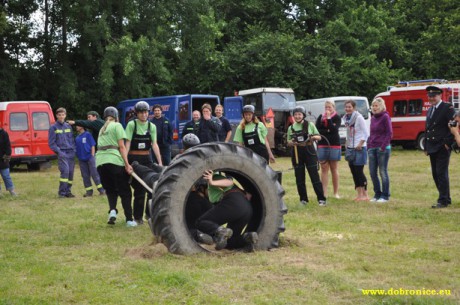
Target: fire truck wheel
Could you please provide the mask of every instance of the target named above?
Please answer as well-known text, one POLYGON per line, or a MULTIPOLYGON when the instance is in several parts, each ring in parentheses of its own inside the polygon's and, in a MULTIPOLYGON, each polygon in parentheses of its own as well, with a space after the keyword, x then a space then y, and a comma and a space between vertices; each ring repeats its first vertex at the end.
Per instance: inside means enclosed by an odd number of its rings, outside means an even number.
POLYGON ((416 144, 418 149, 423 150, 424 150, 425 135, 426 134, 422 133, 417 137, 417 141, 416 144))
POLYGON ((186 204, 191 188, 201 177, 205 170, 221 171, 233 177, 234 181, 240 184, 243 189, 252 195, 251 203, 253 207, 253 216, 247 227, 246 231, 254 231, 258 233, 259 239, 256 245, 256 250, 267 250, 278 246, 279 233, 284 231, 284 215, 287 209, 283 200, 284 191, 277 179, 277 173, 271 169, 263 158, 244 147, 230 143, 208 143, 193 147, 175 158, 172 162, 163 172, 154 188, 152 201, 149 207, 152 217, 149 221, 150 228, 157 239, 164 243, 171 253, 187 255, 211 250, 204 248, 193 239, 186 225, 185 212, 186 204))

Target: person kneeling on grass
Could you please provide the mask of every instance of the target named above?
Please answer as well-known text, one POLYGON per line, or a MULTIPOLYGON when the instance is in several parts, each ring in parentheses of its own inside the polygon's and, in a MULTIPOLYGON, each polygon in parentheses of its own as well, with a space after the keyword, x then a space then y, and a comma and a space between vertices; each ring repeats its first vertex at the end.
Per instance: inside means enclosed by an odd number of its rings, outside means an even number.
POLYGON ((207 181, 209 201, 214 204, 213 208, 208 211, 199 218, 196 222, 196 228, 202 232, 211 236, 215 243, 215 249, 220 250, 225 248, 230 249, 241 249, 253 251, 258 240, 258 236, 256 232, 247 232, 242 234, 243 230, 251 219, 253 212, 252 206, 245 193, 235 185, 232 178, 224 176, 220 173, 208 170, 203 174, 203 178, 207 181), (221 226, 227 222, 227 227, 221 226))

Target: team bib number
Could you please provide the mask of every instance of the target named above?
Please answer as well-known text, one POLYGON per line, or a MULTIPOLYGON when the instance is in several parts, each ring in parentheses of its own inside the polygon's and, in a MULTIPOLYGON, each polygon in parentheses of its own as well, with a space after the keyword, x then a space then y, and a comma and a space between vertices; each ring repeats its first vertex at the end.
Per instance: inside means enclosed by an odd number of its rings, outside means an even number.
POLYGON ((146 144, 144 143, 140 143, 139 142, 138 147, 139 150, 144 149, 146 148, 146 144))
POLYGON ((248 139, 248 144, 250 145, 254 145, 255 142, 254 139, 248 139))

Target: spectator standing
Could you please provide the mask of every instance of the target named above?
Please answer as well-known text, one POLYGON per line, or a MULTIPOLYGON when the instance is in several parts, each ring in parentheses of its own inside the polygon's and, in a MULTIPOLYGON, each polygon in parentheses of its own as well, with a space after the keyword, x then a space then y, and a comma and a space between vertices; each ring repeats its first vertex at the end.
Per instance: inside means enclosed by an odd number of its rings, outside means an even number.
POLYGON ((329 181, 328 172, 331 171, 334 196, 340 199, 339 190, 339 182, 338 163, 341 159, 341 147, 339 131, 341 124, 341 119, 335 109, 335 102, 332 100, 325 100, 325 112, 318 117, 316 122, 316 126, 319 132, 322 137, 318 143, 318 157, 321 167, 321 181, 323 186, 324 196, 327 197, 328 181, 329 181))
POLYGON ((216 117, 220 120, 221 124, 221 127, 218 133, 218 137, 220 142, 229 142, 231 138, 232 132, 232 128, 228 120, 228 119, 223 116, 223 106, 219 104, 215 107, 215 111, 216 117))
POLYGON ((4 129, 0 127, 0 173, 4 182, 6 190, 13 196, 17 196, 13 182, 10 175, 10 164, 9 164, 11 157, 12 152, 10 139, 8 133, 4 129))
POLYGON ((95 149, 96 143, 94 139, 90 133, 80 126, 76 126, 77 133, 79 133, 75 140, 76 144, 76 154, 79 161, 80 170, 83 181, 84 186, 86 191, 83 197, 91 197, 93 194, 93 190, 92 186, 91 179, 92 178, 98 190, 100 195, 105 195, 105 191, 101 183, 99 175, 97 171, 95 157, 95 149))
POLYGON ((157 137, 157 143, 161 154, 162 162, 159 162, 153 154, 155 163, 161 163, 165 166, 169 165, 171 161, 171 147, 173 139, 173 131, 172 126, 170 122, 166 117, 162 115, 162 110, 161 105, 157 104, 153 106, 153 113, 154 115, 151 121, 156 127, 157 137))
POLYGON ((75 142, 71 125, 65 122, 66 114, 66 109, 61 107, 56 110, 56 117, 57 121, 49 128, 48 143, 49 147, 58 155, 58 165, 60 172, 59 188, 58 193, 59 198, 72 198, 76 196, 71 193, 71 189, 73 181, 75 162, 75 153, 76 151, 75 142))
POLYGON ((430 160, 433 179, 439 194, 436 204, 432 204, 432 208, 447 208, 451 203, 449 177, 448 173, 451 150, 451 146, 454 142, 454 138, 448 126, 449 121, 453 118, 455 112, 453 108, 452 104, 443 102, 441 98, 442 90, 435 86, 428 86, 426 89, 428 97, 428 101, 432 105, 427 113, 425 135, 426 135, 424 148, 425 154, 429 156, 430 160))
POLYGON ((366 145, 369 134, 369 132, 363 117, 356 109, 356 102, 352 100, 347 100, 344 105, 346 113, 343 118, 344 124, 347 128, 346 149, 345 155, 347 160, 353 177, 355 188, 357 192, 357 197, 353 200, 358 201, 369 201, 367 190, 367 179, 364 173, 364 167, 367 162, 367 145, 366 145))
POLYGON ((371 119, 370 128, 370 134, 367 143, 369 162, 369 171, 373 183, 374 197, 369 201, 373 202, 384 203, 388 201, 390 197, 390 181, 388 171, 388 165, 391 152, 391 146, 392 130, 391 119, 386 109, 385 101, 381 98, 376 98, 371 104, 371 110, 373 115, 371 119))

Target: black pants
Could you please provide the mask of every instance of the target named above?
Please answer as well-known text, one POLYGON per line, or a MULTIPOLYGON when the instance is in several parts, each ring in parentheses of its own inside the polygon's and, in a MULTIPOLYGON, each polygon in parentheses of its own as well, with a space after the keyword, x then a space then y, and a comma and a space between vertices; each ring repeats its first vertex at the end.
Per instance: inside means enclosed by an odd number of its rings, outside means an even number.
MULTIPOLYGON (((136 180, 132 179, 131 185, 134 191, 133 214, 135 220, 142 220, 144 211, 149 219, 149 215, 148 204, 146 207, 146 196, 145 196, 147 192, 145 188, 136 180)), ((136 161, 141 165, 145 166, 149 168, 153 168, 153 162, 150 155, 128 155, 128 160, 130 164, 136 161)), ((152 199, 151 193, 147 193, 147 200, 152 199)))
POLYGON ((351 171, 355 186, 355 190, 358 187, 364 187, 367 191, 367 179, 364 173, 364 165, 354 165, 350 162, 348 162, 349 166, 349 167, 351 171))
POLYGON ((296 182, 298 193, 301 201, 303 200, 308 202, 308 199, 306 186, 305 167, 309 175, 314 190, 318 201, 322 200, 326 200, 321 182, 318 171, 318 159, 315 150, 313 146, 309 146, 305 147, 297 147, 298 153, 298 164, 295 156, 295 152, 293 147, 292 163, 294 167, 295 172, 296 182))
POLYGON ((196 221, 203 215, 212 208, 212 205, 207 198, 202 196, 196 191, 192 191, 189 195, 186 203, 185 210, 185 218, 187 226, 192 236, 196 239, 196 232, 197 230, 196 225, 196 221))
POLYGON ((218 227, 226 223, 228 228, 232 229, 233 233, 232 237, 227 242, 227 249, 233 249, 242 248, 247 245, 241 234, 243 230, 250 220, 252 216, 252 207, 250 202, 246 198, 242 192, 233 192, 224 196, 222 200, 211 209, 199 218, 196 223, 196 228, 201 231, 209 235, 213 236, 218 227))
POLYGON ((129 176, 126 172, 124 166, 120 166, 108 163, 109 164, 104 164, 97 167, 98 172, 100 176, 102 185, 106 191, 107 196, 109 205, 109 210, 116 210, 118 196, 120 196, 122 205, 126 219, 126 221, 132 221, 133 219, 131 204, 132 195, 131 190, 129 183, 129 176))
POLYGON ((450 189, 449 177, 448 170, 451 152, 443 147, 435 153, 430 154, 431 167, 433 179, 437 188, 439 195, 437 202, 446 205, 451 204, 450 189))

